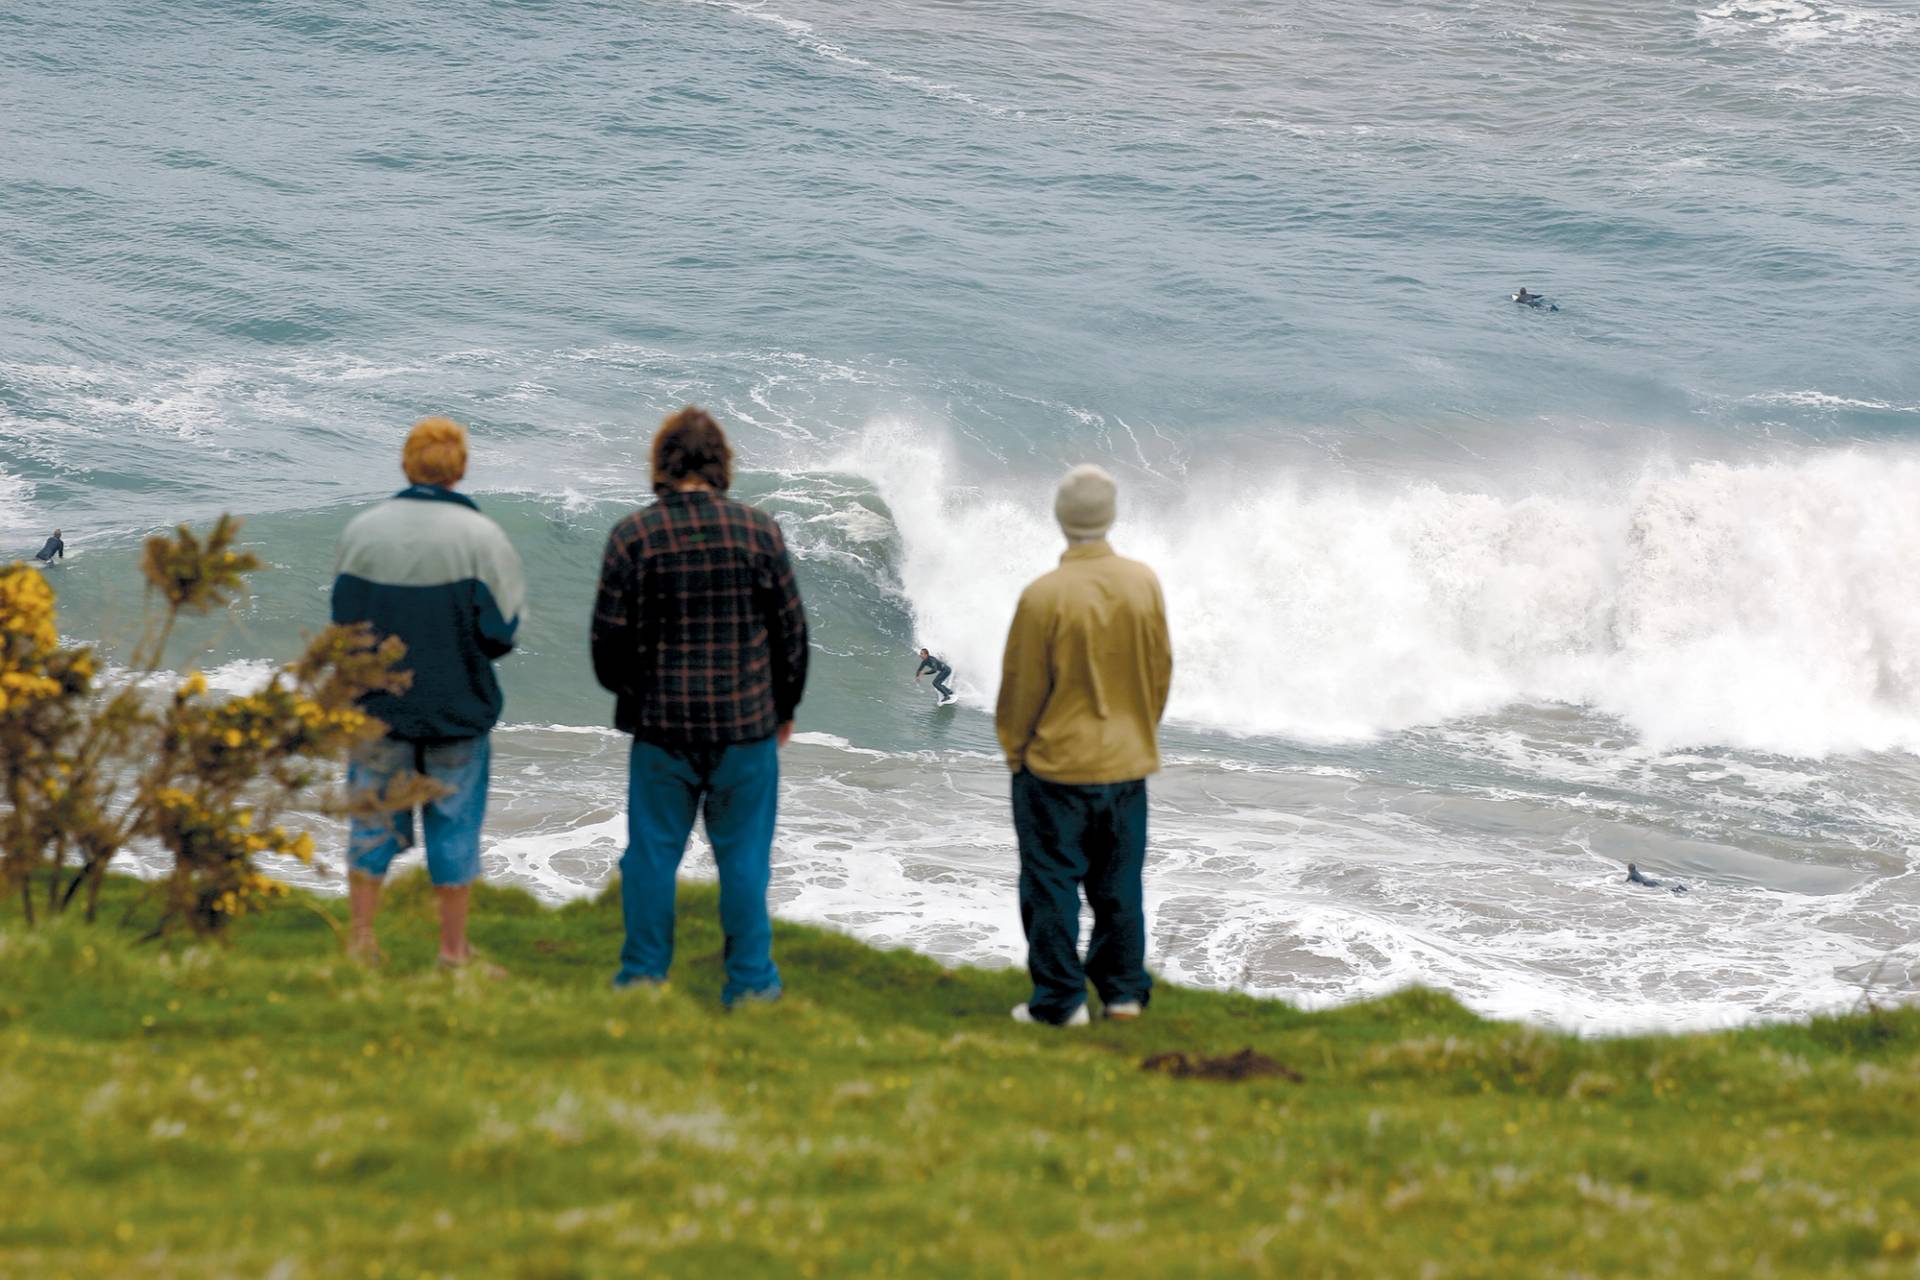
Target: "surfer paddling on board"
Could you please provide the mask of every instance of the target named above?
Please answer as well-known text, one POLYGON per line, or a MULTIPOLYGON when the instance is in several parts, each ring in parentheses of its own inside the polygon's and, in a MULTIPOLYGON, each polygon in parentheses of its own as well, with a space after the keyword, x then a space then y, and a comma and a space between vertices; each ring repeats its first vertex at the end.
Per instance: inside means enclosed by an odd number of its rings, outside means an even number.
POLYGON ((42 563, 50 563, 57 557, 64 560, 64 543, 62 539, 60 530, 56 528, 35 557, 36 561, 42 563))
POLYGON ((938 696, 937 706, 947 705, 955 701, 955 695, 947 682, 952 674, 952 667, 923 647, 919 652, 921 660, 915 672, 914 682, 918 684, 923 676, 931 671, 933 688, 938 696))
POLYGON ((1538 309, 1543 307, 1556 313, 1559 309, 1556 305, 1547 304, 1543 295, 1531 292, 1523 285, 1518 291, 1511 295, 1511 300, 1518 304, 1538 309))

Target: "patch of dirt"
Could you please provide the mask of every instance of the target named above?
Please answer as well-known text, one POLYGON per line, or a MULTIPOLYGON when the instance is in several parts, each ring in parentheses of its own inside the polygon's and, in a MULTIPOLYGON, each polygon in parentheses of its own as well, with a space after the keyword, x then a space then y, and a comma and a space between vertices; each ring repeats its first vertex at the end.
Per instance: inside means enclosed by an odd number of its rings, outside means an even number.
POLYGON ((1175 1051, 1158 1053, 1146 1057, 1140 1065, 1143 1070, 1160 1072, 1179 1078, 1234 1082, 1277 1076, 1297 1083, 1305 1081, 1302 1075, 1274 1059, 1249 1047, 1232 1054, 1212 1056, 1175 1051))

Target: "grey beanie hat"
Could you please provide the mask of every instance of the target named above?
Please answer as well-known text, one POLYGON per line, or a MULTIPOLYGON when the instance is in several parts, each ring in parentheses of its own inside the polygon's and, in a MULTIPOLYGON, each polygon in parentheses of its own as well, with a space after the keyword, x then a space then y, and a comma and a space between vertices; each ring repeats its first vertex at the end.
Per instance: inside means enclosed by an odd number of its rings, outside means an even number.
POLYGON ((1084 464, 1070 470, 1059 484, 1054 507, 1056 518, 1067 537, 1078 539, 1097 539, 1105 536, 1116 518, 1117 485, 1112 476, 1098 465, 1084 464))

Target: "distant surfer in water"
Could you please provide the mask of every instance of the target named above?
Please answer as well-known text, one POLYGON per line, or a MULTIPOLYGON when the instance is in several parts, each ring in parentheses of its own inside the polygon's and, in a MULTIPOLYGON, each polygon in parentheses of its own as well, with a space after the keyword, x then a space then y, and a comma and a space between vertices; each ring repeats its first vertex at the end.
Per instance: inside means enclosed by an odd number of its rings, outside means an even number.
POLYGON ((62 539, 60 530, 56 529, 36 555, 35 560, 41 563, 49 563, 56 558, 64 559, 64 543, 62 539))
POLYGON ((1535 308, 1545 308, 1555 313, 1560 309, 1556 306, 1546 303, 1543 295, 1531 292, 1523 285, 1518 291, 1511 295, 1511 300, 1518 304, 1535 308))
POLYGON ((947 683, 952 674, 952 667, 923 647, 919 652, 921 660, 913 680, 917 685, 923 676, 931 671, 933 688, 938 696, 936 705, 943 706, 955 701, 955 694, 947 683))
POLYGON ((1688 886, 1677 882, 1672 884, 1646 876, 1634 863, 1628 862, 1627 882, 1649 888, 1667 888, 1671 893, 1679 894, 1688 892, 1688 886))

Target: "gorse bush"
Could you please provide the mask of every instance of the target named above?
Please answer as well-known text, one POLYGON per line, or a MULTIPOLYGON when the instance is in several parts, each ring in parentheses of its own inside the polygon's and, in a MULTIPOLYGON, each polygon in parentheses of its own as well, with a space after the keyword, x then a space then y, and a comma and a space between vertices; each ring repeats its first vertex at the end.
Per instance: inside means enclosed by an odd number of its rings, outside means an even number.
POLYGON ((357 705, 369 691, 403 691, 410 677, 394 668, 404 649, 396 639, 377 644, 367 627, 328 627, 261 688, 244 696, 218 698, 197 670, 179 678, 162 667, 179 616, 225 608, 241 595, 260 560, 235 546, 240 522, 224 515, 203 540, 185 526, 147 541, 140 564, 150 592, 146 625, 131 658, 132 677, 103 688, 91 648, 60 643, 53 591, 41 571, 20 563, 0 568, 0 894, 17 902, 28 923, 80 904, 92 919, 103 879, 117 854, 132 842, 150 840, 172 855, 172 868, 142 901, 154 936, 183 927, 205 935, 285 890, 255 862, 260 853, 312 860, 312 836, 287 828, 285 815, 295 803, 324 812, 387 807, 395 797, 349 798, 330 788, 330 764, 384 728, 357 705))

